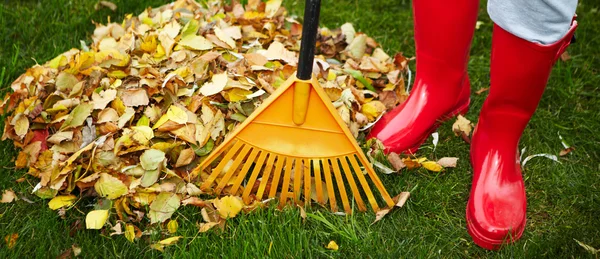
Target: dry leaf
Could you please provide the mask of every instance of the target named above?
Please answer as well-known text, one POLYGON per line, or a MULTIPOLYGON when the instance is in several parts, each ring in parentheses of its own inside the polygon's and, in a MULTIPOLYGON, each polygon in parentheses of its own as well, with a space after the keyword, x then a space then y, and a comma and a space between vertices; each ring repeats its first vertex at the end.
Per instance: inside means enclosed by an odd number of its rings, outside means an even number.
POLYGON ((117 7, 117 5, 111 2, 107 1, 99 1, 97 5, 96 3, 95 10, 99 10, 101 7, 105 7, 108 8, 113 11, 116 11, 117 7))
POLYGON ((398 171, 406 167, 406 166, 400 157, 397 153, 392 152, 388 154, 388 160, 391 164, 394 170, 398 171))
POLYGON ((469 136, 472 130, 472 125, 470 121, 461 115, 458 115, 457 118, 456 122, 453 124, 452 129, 456 136, 464 135, 469 136))
POLYGON ((336 242, 332 240, 328 244, 325 248, 331 250, 336 251, 340 248, 339 247, 336 242))
POLYGON ((11 233, 13 234, 9 234, 4 237, 4 240, 8 249, 13 249, 16 244, 18 237, 19 239, 19 234, 17 233, 11 233))
POLYGON ((445 168, 452 168, 456 167, 458 159, 459 158, 453 157, 444 157, 436 161, 438 162, 436 163, 445 168))
POLYGON ((4 190, 3 194, 2 195, 2 200, 1 198, 0 203, 9 203, 13 202, 16 198, 16 197, 15 193, 11 190, 4 190))

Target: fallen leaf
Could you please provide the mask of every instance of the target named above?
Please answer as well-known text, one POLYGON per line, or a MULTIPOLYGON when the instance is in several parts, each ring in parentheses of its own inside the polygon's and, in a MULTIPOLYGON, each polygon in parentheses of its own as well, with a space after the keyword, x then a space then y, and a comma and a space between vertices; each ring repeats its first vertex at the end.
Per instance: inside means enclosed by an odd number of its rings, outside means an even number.
POLYGON ((176 237, 172 237, 164 239, 155 244, 151 245, 151 248, 162 252, 166 246, 169 246, 177 243, 182 237, 183 236, 174 236, 176 237))
POLYGON ((458 159, 459 158, 453 157, 444 157, 436 161, 438 162, 436 163, 445 168, 452 168, 456 167, 458 159))
POLYGON ((120 97, 124 105, 130 107, 145 106, 149 104, 148 94, 147 94, 146 90, 138 88, 136 89, 130 89, 123 91, 120 95, 120 97))
POLYGON ((143 169, 148 170, 154 170, 158 169, 159 165, 165 160, 165 153, 159 150, 154 149, 150 149, 145 151, 144 152, 140 157, 140 164, 143 169))
POLYGON ((88 213, 86 217, 86 229, 102 229, 106 222, 108 218, 109 212, 108 210, 93 210, 88 213))
POLYGON ((179 208, 180 204, 180 199, 178 195, 174 193, 165 192, 161 192, 151 204, 150 207, 149 217, 151 220, 151 224, 157 223, 161 223, 165 221, 170 218, 173 213, 179 208))
POLYGON ((521 167, 523 167, 524 168, 527 162, 536 157, 543 157, 551 160, 558 163, 561 163, 558 159, 556 155, 541 153, 543 154, 536 154, 528 156, 521 162, 521 167))
POLYGON ((461 115, 458 115, 457 118, 456 122, 453 124, 452 129, 456 136, 460 136, 462 134, 469 136, 472 130, 472 125, 470 121, 461 115))
POLYGON ((594 255, 598 254, 600 253, 600 249, 597 249, 580 241, 576 239, 574 239, 577 243, 579 245, 585 249, 585 250, 594 255))
POLYGON ((177 232, 179 226, 177 220, 170 220, 168 224, 167 223, 167 228, 170 234, 173 234, 177 232))
POLYGON ((117 8, 117 5, 111 2, 107 1, 99 1, 97 5, 96 3, 95 10, 99 10, 101 7, 105 7, 110 9, 110 10, 114 12, 117 8))
POLYGON ((199 232, 202 233, 207 232, 209 230, 213 227, 219 224, 220 223, 214 222, 209 222, 207 223, 200 223, 198 226, 199 232))
POLYGON ((5 190, 2 195, 2 200, 1 198, 0 203, 9 203, 13 202, 16 198, 16 197, 15 193, 11 190, 5 190))
POLYGON ((101 196, 112 200, 120 197, 128 193, 128 188, 121 180, 106 173, 101 173, 99 179, 94 185, 96 192, 101 196))
POLYGON ((488 91, 490 89, 487 87, 483 88, 481 88, 475 92, 478 96, 479 95, 483 93, 484 92, 488 91))
POLYGON ((82 103, 73 109, 73 110, 66 119, 62 125, 60 129, 61 131, 80 126, 84 123, 86 118, 90 115, 93 109, 93 104, 91 103, 82 103))
POLYGON ((125 228, 125 230, 124 234, 127 240, 131 242, 134 242, 136 236, 135 231, 135 229, 133 225, 131 224, 127 224, 125 228))
POLYGON ((338 244, 334 241, 333 240, 328 243, 328 244, 325 248, 330 250, 337 251, 339 248, 338 244))
POLYGON ((406 167, 406 166, 400 157, 397 153, 392 152, 388 154, 388 160, 392 166, 395 171, 398 171, 406 167))
POLYGON ((5 236, 4 240, 8 249, 11 249, 15 247, 18 237, 19 239, 19 234, 17 233, 13 233, 5 236))
POLYGON ((228 81, 227 71, 222 73, 213 75, 213 76, 210 82, 205 83, 200 89, 201 94, 205 96, 210 96, 221 92, 225 87, 228 81))
POLYGON ((177 160, 175 167, 178 167, 185 166, 191 163, 195 157, 195 153, 193 149, 191 148, 186 149, 182 150, 177 160))
POLYGON ((373 121, 377 118, 384 112, 386 111, 386 107, 385 106, 382 102, 378 101, 373 101, 363 104, 363 105, 361 109, 361 113, 365 115, 368 119, 369 121, 373 121))
POLYGON ((50 201, 49 201, 48 205, 51 210, 56 210, 65 207, 71 206, 73 203, 77 198, 75 195, 61 195, 55 197, 50 201))
POLYGON ((559 156, 564 156, 571 153, 571 152, 575 150, 575 148, 573 147, 570 147, 566 148, 560 151, 559 156))
POLYGON ((410 192, 401 192, 399 195, 394 197, 393 199, 396 203, 395 206, 400 208, 403 207, 406 202, 410 196, 410 192))
POLYGON ((222 217, 226 219, 235 217, 241 210, 243 208, 243 204, 242 200, 238 197, 234 196, 225 196, 220 199, 216 198, 213 202, 214 205, 221 216, 222 217))
POLYGON ((421 163, 421 166, 425 168, 430 171, 436 172, 440 172, 443 168, 440 165, 433 161, 425 161, 421 163))

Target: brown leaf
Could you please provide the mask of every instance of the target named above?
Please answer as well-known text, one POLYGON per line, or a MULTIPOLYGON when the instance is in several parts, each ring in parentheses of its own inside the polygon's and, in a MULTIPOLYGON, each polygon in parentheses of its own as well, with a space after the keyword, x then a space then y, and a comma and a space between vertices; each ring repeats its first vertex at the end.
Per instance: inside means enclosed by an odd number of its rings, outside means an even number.
POLYGON ((475 92, 478 96, 479 95, 483 93, 484 92, 488 91, 490 89, 486 87, 487 88, 481 88, 475 92))
POLYGON ((137 88, 139 89, 131 89, 124 91, 120 93, 120 97, 124 105, 130 107, 145 106, 149 104, 149 101, 147 93, 144 89, 137 88))
POLYGON ((179 167, 187 165, 191 163, 195 157, 195 153, 193 149, 191 148, 186 149, 182 150, 177 160, 175 167, 179 167))
POLYGON ((112 12, 116 11, 117 7, 117 5, 111 2, 107 1, 99 1, 97 5, 96 3, 95 10, 98 10, 102 8, 103 7, 109 8, 112 12))
POLYGON ((573 147, 568 147, 570 148, 566 148, 560 151, 559 156, 564 156, 570 153, 576 149, 573 147))
POLYGON ((391 152, 392 153, 388 154, 388 160, 391 164, 394 169, 394 170, 398 171, 408 166, 405 164, 397 153, 391 152))

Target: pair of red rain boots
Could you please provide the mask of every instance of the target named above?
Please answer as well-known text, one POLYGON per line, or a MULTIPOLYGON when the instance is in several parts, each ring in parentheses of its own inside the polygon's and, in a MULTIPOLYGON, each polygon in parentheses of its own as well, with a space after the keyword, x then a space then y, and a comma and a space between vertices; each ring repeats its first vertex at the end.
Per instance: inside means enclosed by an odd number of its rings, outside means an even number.
MULTIPOLYGON (((526 220, 526 195, 519 162, 518 143, 523 131, 536 109, 544 90, 554 63, 570 42, 577 24, 575 20, 564 38, 550 45, 532 43, 515 36, 496 25, 493 30, 491 62, 491 89, 481 111, 479 121, 472 137, 471 150, 471 161, 474 172, 472 188, 466 211, 467 228, 475 243, 487 249, 498 249, 502 244, 516 241, 522 235, 526 220)), ((382 141, 388 152, 413 154, 442 121, 467 112, 470 98, 470 85, 467 73, 468 56, 477 18, 478 0, 440 1, 413 1, 415 37, 417 62, 415 83, 407 101, 382 117, 369 133, 369 138, 376 138, 382 141)))

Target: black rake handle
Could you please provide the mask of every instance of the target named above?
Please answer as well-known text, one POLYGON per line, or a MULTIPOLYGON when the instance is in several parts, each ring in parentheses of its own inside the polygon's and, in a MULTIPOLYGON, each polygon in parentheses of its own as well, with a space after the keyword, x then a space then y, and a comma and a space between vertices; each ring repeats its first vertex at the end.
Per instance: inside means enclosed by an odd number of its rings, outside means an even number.
POLYGON ((304 16, 304 23, 302 32, 302 36, 299 60, 297 78, 303 80, 307 80, 311 79, 312 73, 312 69, 316 44, 317 33, 319 24, 320 8, 320 4, 321 0, 306 0, 304 16))

